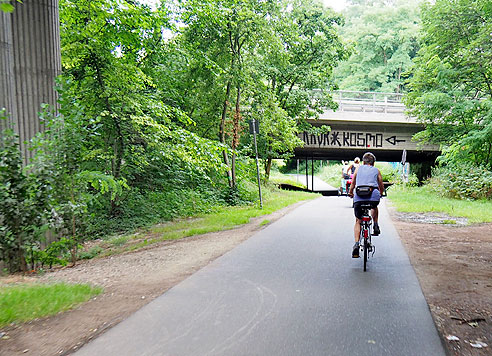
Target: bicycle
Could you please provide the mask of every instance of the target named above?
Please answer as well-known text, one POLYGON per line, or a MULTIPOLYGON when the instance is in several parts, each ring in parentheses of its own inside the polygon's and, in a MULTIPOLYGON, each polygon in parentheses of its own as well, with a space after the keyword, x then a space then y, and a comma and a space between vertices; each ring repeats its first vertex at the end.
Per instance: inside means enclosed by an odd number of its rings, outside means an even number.
POLYGON ((359 244, 360 248, 363 252, 363 270, 366 271, 367 266, 367 262, 369 258, 369 253, 372 253, 371 258, 374 255, 376 248, 371 241, 371 234, 372 218, 370 214, 371 209, 373 209, 373 205, 369 202, 365 202, 360 205, 360 207, 362 210, 361 227, 359 239, 359 244))

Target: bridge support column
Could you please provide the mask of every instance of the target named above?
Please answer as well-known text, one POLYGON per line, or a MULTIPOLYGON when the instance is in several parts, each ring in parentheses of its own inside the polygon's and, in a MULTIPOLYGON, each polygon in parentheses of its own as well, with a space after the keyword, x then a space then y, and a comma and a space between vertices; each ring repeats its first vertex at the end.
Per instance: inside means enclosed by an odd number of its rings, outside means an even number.
MULTIPOLYGON (((43 130, 38 114, 41 110, 41 104, 45 103, 57 108, 57 95, 54 89, 55 78, 61 71, 58 0, 24 0, 22 4, 16 2, 14 13, 6 13, 0 12, 0 109, 5 108, 10 117, 10 124, 20 136, 21 149, 26 163, 31 157, 32 153, 22 142, 28 141, 39 132, 43 130)), ((0 123, 2 129, 6 123, 0 123)))
POLYGON ((311 157, 311 166, 312 180, 312 184, 311 189, 314 193, 314 159, 315 158, 311 157))
POLYGON ((306 155, 305 159, 306 167, 305 167, 306 183, 306 189, 309 190, 309 186, 308 171, 308 158, 306 155))

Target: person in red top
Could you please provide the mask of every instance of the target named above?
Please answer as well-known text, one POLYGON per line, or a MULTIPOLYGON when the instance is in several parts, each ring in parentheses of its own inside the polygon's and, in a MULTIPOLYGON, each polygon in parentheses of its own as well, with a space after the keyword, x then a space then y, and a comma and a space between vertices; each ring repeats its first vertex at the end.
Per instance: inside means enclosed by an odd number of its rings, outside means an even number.
POLYGON ((346 191, 348 192, 350 186, 352 182, 352 177, 353 179, 356 170, 360 165, 360 159, 359 157, 355 157, 354 161, 348 166, 347 171, 346 171, 349 177, 346 183, 346 191))

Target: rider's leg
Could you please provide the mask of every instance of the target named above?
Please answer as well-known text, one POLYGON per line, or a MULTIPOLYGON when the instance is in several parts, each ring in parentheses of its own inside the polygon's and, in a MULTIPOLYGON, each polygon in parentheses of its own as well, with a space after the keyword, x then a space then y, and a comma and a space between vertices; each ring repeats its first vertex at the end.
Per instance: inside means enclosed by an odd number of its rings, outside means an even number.
POLYGON ((357 218, 355 219, 354 232, 355 242, 358 242, 360 237, 361 224, 360 226, 361 220, 357 218))
POLYGON ((354 227, 355 243, 352 249, 352 258, 359 258, 359 239, 361 227, 360 226, 360 219, 356 218, 355 224, 354 227))
POLYGON ((374 227, 373 234, 374 236, 378 236, 380 234, 380 230, 378 222, 378 208, 377 206, 373 209, 372 209, 371 213, 374 223, 374 227))
POLYGON ((378 224, 378 207, 374 207, 376 208, 373 208, 371 212, 372 218, 375 224, 378 224))

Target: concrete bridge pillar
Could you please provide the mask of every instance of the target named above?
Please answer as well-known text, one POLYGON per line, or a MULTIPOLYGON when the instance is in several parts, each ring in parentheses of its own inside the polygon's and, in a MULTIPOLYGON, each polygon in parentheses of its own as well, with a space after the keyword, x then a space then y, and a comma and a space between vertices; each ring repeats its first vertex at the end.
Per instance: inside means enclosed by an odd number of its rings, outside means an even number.
MULTIPOLYGON (((57 96, 54 88, 55 78, 61 71, 58 0, 23 0, 23 4, 15 2, 15 9, 13 13, 0 13, 0 109, 5 108, 10 117, 10 124, 20 136, 21 149, 26 162, 30 157, 31 153, 23 142, 27 141, 37 133, 43 130, 38 114, 41 110, 41 104, 45 103, 57 108, 57 96)), ((6 126, 5 122, 0 124, 6 126)))

